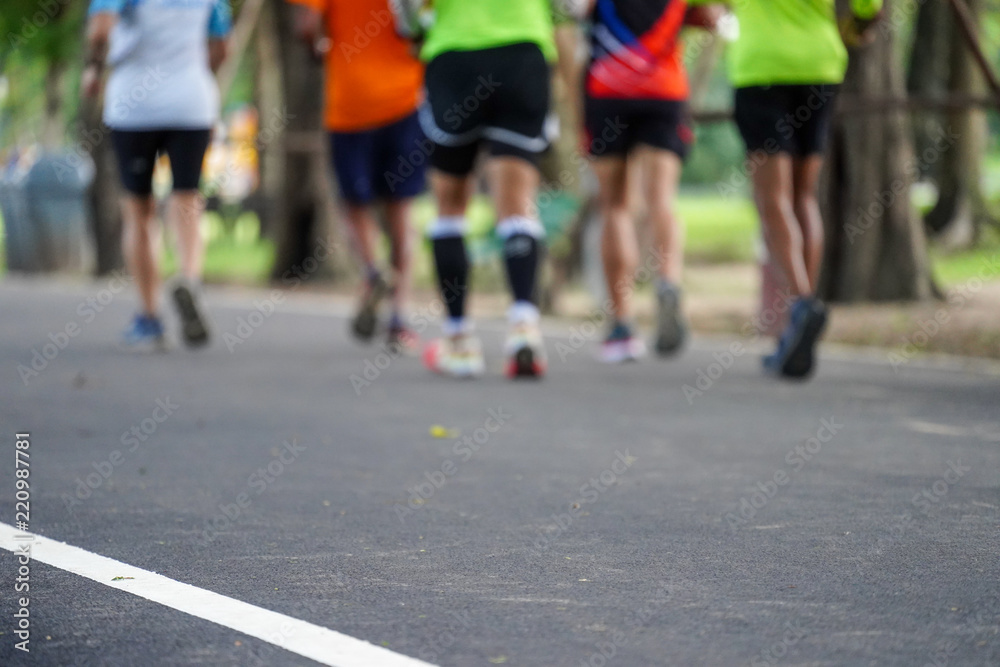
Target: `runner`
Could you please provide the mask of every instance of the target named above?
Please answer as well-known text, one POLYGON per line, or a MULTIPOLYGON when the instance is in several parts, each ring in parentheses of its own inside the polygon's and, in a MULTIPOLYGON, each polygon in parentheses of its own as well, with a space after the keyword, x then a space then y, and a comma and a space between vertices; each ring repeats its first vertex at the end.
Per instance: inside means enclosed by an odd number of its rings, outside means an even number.
POLYGON ((640 253, 629 203, 630 179, 640 179, 653 238, 658 277, 656 282, 657 328, 653 347, 663 357, 678 352, 688 335, 681 307, 681 278, 683 258, 683 230, 674 206, 682 165, 693 138, 687 103, 688 83, 683 64, 683 46, 678 36, 685 23, 710 28, 714 15, 705 8, 691 7, 683 0, 565 0, 565 8, 581 18, 589 16, 591 27, 591 58, 585 81, 585 113, 586 143, 599 184, 602 219, 602 258, 614 319, 601 350, 601 359, 610 363, 637 359, 645 354, 645 344, 633 333, 631 300, 640 253))
POLYGON ((394 33, 387 0, 289 0, 302 6, 297 22, 299 35, 312 47, 326 53, 325 126, 329 133, 333 167, 357 255, 365 276, 359 308, 350 326, 354 335, 362 341, 371 341, 378 327, 378 306, 384 297, 391 294, 392 305, 388 328, 388 344, 414 350, 417 345, 416 335, 406 326, 404 310, 409 290, 411 267, 411 200, 425 189, 426 140, 420 129, 416 111, 421 95, 424 68, 411 52, 410 44, 394 33), (382 202, 391 246, 392 281, 385 281, 377 263, 378 226, 374 204, 382 202))
MULTIPOLYGON (((735 90, 735 118, 753 166, 753 191, 769 255, 794 300, 775 352, 763 359, 767 372, 793 378, 807 377, 814 369, 814 348, 826 325, 826 306, 815 296, 823 252, 823 226, 816 193, 836 90, 846 72, 847 52, 838 29, 834 0, 769 0, 731 2, 741 30, 729 53, 729 74, 735 90)), ((881 7, 881 0, 851 0, 852 13, 843 24, 854 35, 876 17, 881 7)))
MULTIPOLYGON (((438 216, 429 231, 441 294, 449 312, 442 339, 431 342, 425 350, 424 360, 433 371, 464 378, 484 373, 482 348, 466 315, 469 267, 464 240, 465 216, 474 186, 474 167, 481 147, 488 148, 487 175, 498 221, 497 232, 503 242, 505 266, 514 303, 509 308, 509 330, 504 349, 508 377, 540 377, 546 370, 546 356, 538 324, 539 313, 533 299, 544 234, 534 203, 539 181, 538 158, 548 144, 544 130, 550 95, 550 63, 555 57, 550 0, 433 0, 433 18, 420 54, 426 62, 427 103, 419 110, 422 127, 435 146, 432 155, 432 186, 438 206, 438 216)), ((399 31, 407 36, 420 37, 422 0, 399 0, 394 3, 399 31)))
POLYGON ((203 346, 209 342, 209 323, 201 303, 201 279, 204 245, 200 230, 204 201, 198 190, 204 156, 219 113, 219 93, 212 74, 225 58, 231 22, 227 0, 92 0, 89 10, 87 63, 80 83, 84 96, 99 96, 105 63, 111 67, 104 104, 104 122, 109 128, 126 194, 122 199, 123 249, 127 267, 137 284, 142 307, 124 336, 123 344, 130 349, 163 350, 167 344, 158 304, 161 279, 159 268, 160 231, 155 224, 155 202, 152 192, 153 169, 159 153, 169 156, 174 186, 167 214, 177 236, 181 272, 170 289, 182 323, 182 338, 189 347, 203 346))

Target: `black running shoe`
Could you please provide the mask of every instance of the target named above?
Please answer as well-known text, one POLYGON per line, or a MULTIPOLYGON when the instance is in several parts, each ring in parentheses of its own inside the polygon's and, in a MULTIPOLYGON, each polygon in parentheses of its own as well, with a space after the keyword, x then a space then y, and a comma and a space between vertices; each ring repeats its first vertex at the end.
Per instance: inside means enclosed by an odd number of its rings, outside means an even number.
POLYGON ((378 308, 381 302, 390 292, 390 287, 380 276, 369 282, 367 291, 351 324, 351 330, 354 336, 359 340, 366 343, 372 340, 378 328, 378 308))
POLYGON ((659 356, 663 357, 670 356, 678 352, 683 346, 687 339, 688 333, 688 327, 683 315, 680 302, 680 290, 673 286, 661 286, 657 292, 657 327, 654 348, 659 356))
POLYGON ((208 321, 202 304, 200 291, 191 281, 184 279, 178 279, 172 289, 172 296, 181 321, 181 330, 182 338, 188 347, 200 347, 206 345, 209 341, 210 335, 208 321))

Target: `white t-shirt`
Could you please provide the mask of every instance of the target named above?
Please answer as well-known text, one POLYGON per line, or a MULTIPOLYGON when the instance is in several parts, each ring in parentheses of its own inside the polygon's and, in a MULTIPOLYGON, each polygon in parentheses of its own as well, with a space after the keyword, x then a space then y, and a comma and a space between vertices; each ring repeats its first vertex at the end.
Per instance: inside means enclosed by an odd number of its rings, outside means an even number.
POLYGON ((219 116, 219 91, 210 67, 207 45, 209 38, 224 38, 231 30, 231 15, 228 0, 92 0, 88 13, 110 12, 119 16, 111 35, 108 62, 111 71, 105 95, 104 123, 112 129, 135 130, 170 129, 210 129, 219 116))

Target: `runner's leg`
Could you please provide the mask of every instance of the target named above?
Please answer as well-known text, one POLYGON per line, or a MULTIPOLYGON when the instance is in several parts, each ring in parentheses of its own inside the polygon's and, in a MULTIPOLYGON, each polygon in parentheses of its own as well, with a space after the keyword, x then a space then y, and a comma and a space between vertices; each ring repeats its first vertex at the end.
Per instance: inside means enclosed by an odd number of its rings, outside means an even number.
POLYGON ((123 253, 127 269, 135 281, 142 304, 143 314, 151 316, 158 316, 159 308, 159 293, 161 282, 159 270, 159 257, 161 241, 161 231, 155 220, 155 200, 151 194, 145 195, 127 194, 122 198, 121 207, 123 218, 123 253))
POLYGON ((812 287, 804 257, 802 228, 795 214, 793 199, 792 157, 786 153, 768 154, 764 152, 759 152, 753 156, 753 161, 758 165, 753 175, 754 199, 757 207, 769 252, 784 276, 794 298, 812 296, 812 287))
POLYGON ((809 280, 811 294, 816 293, 824 248, 824 228, 816 193, 820 174, 823 164, 823 157, 819 154, 813 154, 802 158, 794 158, 793 163, 793 206, 801 231, 803 242, 804 259, 809 280))
POLYGON ((620 323, 630 320, 632 313, 631 304, 634 287, 633 280, 639 261, 639 250, 635 229, 628 205, 627 171, 626 160, 623 156, 610 156, 593 159, 592 165, 600 187, 599 201, 602 223, 601 252, 606 284, 615 320, 620 323))

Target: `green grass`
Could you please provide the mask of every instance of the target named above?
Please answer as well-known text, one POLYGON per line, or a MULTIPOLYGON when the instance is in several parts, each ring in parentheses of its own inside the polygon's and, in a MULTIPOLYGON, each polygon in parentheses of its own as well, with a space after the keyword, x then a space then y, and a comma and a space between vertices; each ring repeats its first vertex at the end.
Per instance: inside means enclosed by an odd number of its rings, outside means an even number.
POLYGON ((974 279, 992 280, 1000 279, 1000 233, 994 232, 987 234, 978 247, 970 250, 948 253, 932 248, 930 252, 932 271, 939 288, 946 289, 965 284, 974 279))
POLYGON ((721 198, 715 194, 682 194, 678 197, 678 212, 685 224, 685 253, 688 260, 704 263, 720 263, 754 260, 756 240, 759 234, 756 211, 749 200, 741 198, 721 198))
MULTIPOLYGON (((758 230, 755 210, 751 202, 743 198, 720 198, 717 194, 687 191, 678 198, 678 210, 686 229, 686 255, 689 261, 708 264, 753 261, 758 230)), ((258 284, 266 283, 275 258, 275 248, 271 242, 259 238, 259 222, 253 214, 243 214, 229 234, 223 231, 222 222, 215 213, 206 215, 207 243, 205 262, 205 280, 211 282, 258 284)), ((965 283, 975 278, 1000 279, 1000 232, 988 231, 980 246, 973 250, 951 253, 932 248, 930 254, 933 274, 940 288, 946 289, 965 283)), ((481 240, 476 246, 482 259, 496 251, 488 241, 495 219, 487 198, 481 196, 474 199, 469 218, 470 235, 481 240)), ((416 226, 421 234, 434 217, 434 204, 426 195, 416 202, 414 214, 416 226)), ((422 243, 424 250, 417 255, 417 280, 430 280, 430 265, 426 248, 422 243)), ((163 268, 169 274, 177 269, 177 260, 170 249, 165 254, 163 268)), ((0 219, 0 276, 5 272, 2 225, 0 219)))
MULTIPOLYGON (((206 213, 205 218, 206 237, 207 241, 204 264, 204 278, 206 282, 225 283, 260 284, 267 282, 275 257, 274 243, 259 237, 259 221, 253 213, 245 213, 240 216, 229 234, 224 233, 222 221, 216 213, 206 213)), ((177 261, 173 248, 168 248, 164 256, 163 269, 169 275, 177 270, 177 261)))
MULTIPOLYGON (((749 200, 741 198, 721 198, 715 193, 682 193, 678 200, 678 211, 686 227, 686 251, 690 259, 708 263, 719 263, 753 260, 757 235, 757 219, 754 207, 749 200)), ((487 197, 481 195, 474 198, 469 215, 469 235, 474 238, 484 238, 491 234, 494 221, 494 213, 487 197)), ((415 224, 421 236, 434 217, 434 204, 430 197, 425 196, 416 201, 414 213, 415 224)))
MULTIPOLYGON (((275 257, 275 250, 271 241, 263 240, 253 243, 236 243, 229 240, 220 240, 210 243, 206 248, 204 270, 204 281, 214 283, 262 284, 267 282, 275 257)), ((173 252, 169 250, 165 256, 163 266, 166 273, 171 274, 177 270, 177 262, 173 252)))

